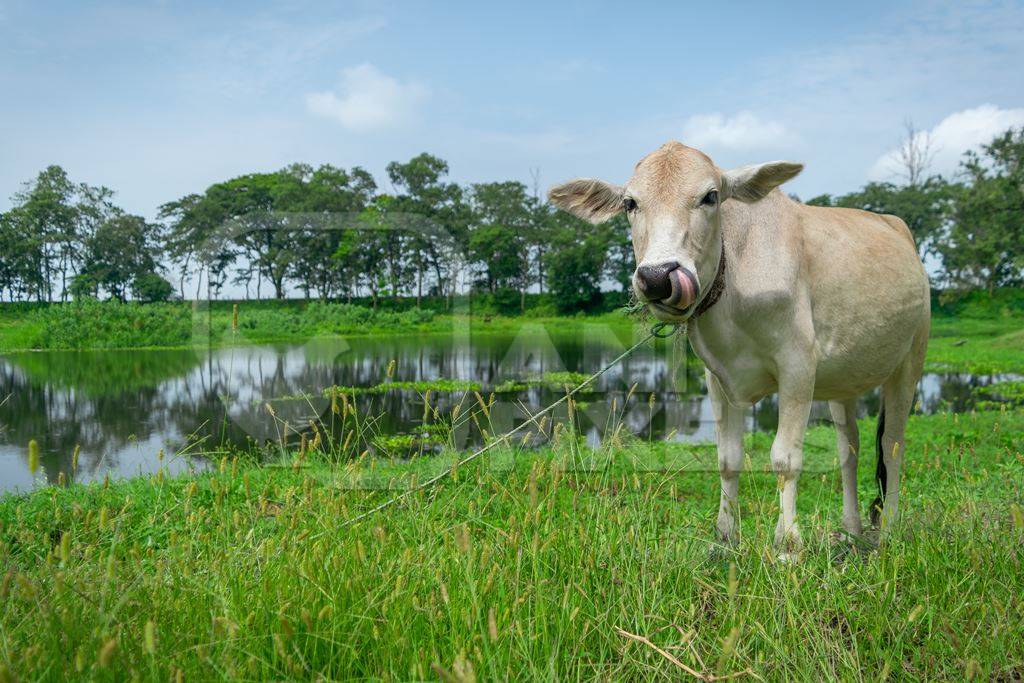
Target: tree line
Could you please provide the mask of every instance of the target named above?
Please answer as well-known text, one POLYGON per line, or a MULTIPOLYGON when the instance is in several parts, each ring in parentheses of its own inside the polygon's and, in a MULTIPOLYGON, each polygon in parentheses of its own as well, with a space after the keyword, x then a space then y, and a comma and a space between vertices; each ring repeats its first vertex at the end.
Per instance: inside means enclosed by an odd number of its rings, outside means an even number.
MULTIPOLYGON (((596 227, 549 207, 537 189, 513 180, 461 186, 448 180, 448 163, 426 153, 385 167, 392 192, 381 192, 371 174, 362 169, 295 164, 275 172, 242 175, 160 206, 155 222, 119 209, 110 189, 72 182, 60 166, 49 166, 14 195, 12 209, 0 215, 0 299, 50 301, 92 298, 151 301, 219 296, 228 283, 244 289, 247 298, 285 297, 291 292, 323 299, 369 298, 374 304, 386 297, 451 297, 467 288, 489 294, 498 308, 511 312, 523 308, 526 291, 546 293, 560 311, 584 310, 600 302, 603 289, 627 290, 634 265, 628 223, 622 216, 596 227)), ((900 151, 905 173, 898 181, 869 183, 854 193, 814 197, 807 204, 860 208, 898 215, 908 223, 922 252, 941 264, 934 276, 943 287, 990 289, 1021 284, 1024 259, 1024 129, 1008 131, 964 157, 958 174, 951 178, 927 173, 931 151, 927 138, 911 130, 900 151)))

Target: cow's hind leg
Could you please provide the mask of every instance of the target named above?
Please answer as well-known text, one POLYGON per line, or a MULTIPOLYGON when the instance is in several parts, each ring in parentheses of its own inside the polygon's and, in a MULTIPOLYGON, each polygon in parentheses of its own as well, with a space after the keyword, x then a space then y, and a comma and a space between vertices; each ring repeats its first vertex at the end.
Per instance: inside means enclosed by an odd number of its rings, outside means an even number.
POLYGON ((829 405, 837 436, 838 455, 842 481, 843 493, 842 523, 847 534, 855 537, 861 535, 862 527, 858 501, 857 474, 859 447, 859 436, 856 418, 856 400, 847 401, 831 401, 829 405))
POLYGON ((905 429, 913 404, 924 361, 924 350, 927 338, 917 339, 912 352, 882 386, 882 409, 878 441, 880 462, 884 467, 877 467, 882 505, 880 515, 873 509, 873 517, 877 518, 880 535, 884 537, 898 519, 901 467, 906 448, 904 437, 905 429))

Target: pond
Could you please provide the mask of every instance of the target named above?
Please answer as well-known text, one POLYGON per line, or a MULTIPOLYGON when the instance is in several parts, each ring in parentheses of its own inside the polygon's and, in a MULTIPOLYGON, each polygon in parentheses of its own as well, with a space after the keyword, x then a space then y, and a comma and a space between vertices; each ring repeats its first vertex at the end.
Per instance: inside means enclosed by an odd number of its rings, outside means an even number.
MULTIPOLYGON (((330 387, 344 387, 363 418, 359 449, 397 454, 438 448, 424 422, 425 398, 431 403, 427 422, 449 421, 457 407, 461 425, 444 440, 463 449, 482 442, 481 429, 498 434, 565 394, 565 388, 616 357, 645 332, 642 328, 621 330, 597 325, 577 326, 566 332, 527 324, 516 333, 494 334, 336 338, 303 343, 210 349, 17 353, 0 356, 0 490, 24 490, 34 485, 28 462, 28 442, 35 438, 41 450, 35 481, 91 480, 156 472, 160 468, 174 474, 207 466, 201 453, 225 445, 236 447, 299 442, 311 421, 323 424, 332 411, 330 387), (494 394, 486 426, 465 418, 482 400, 489 401, 494 394)), ((589 444, 598 445, 609 429, 623 430, 644 439, 701 442, 713 441, 714 427, 700 364, 687 356, 683 344, 670 340, 646 345, 596 381, 592 390, 580 396, 573 420, 589 444)), ((932 373, 921 379, 919 411, 966 410, 972 406, 978 389, 1006 377, 932 373)), ((774 400, 766 399, 748 412, 749 429, 773 430, 778 416, 774 400)), ((877 396, 866 396, 860 409, 864 414, 877 410, 877 396)), ((828 420, 828 405, 815 405, 813 419, 828 420)), ((539 444, 546 436, 535 431, 527 440, 539 444)), ((568 419, 564 404, 554 422, 568 419)))

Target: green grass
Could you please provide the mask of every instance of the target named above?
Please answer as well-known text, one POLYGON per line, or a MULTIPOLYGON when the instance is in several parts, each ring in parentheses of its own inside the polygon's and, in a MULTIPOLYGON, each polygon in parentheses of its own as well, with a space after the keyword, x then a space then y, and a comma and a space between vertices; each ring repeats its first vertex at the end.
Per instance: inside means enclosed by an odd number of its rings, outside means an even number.
POLYGON ((394 390, 413 391, 423 394, 427 392, 464 392, 479 391, 483 388, 480 382, 465 380, 435 379, 437 380, 409 381, 396 381, 392 380, 374 385, 361 387, 357 386, 334 386, 323 390, 323 395, 328 397, 333 394, 362 395, 372 395, 383 394, 394 390))
POLYGON ((1001 290, 996 297, 987 300, 980 292, 956 301, 934 306, 926 366, 926 371, 936 372, 951 371, 982 374, 999 373, 1024 373, 1024 296, 1016 290, 1001 290))
POLYGON ((290 300, 238 303, 237 325, 232 302, 215 302, 207 307, 195 307, 190 302, 147 304, 89 301, 78 303, 26 306, 0 305, 0 352, 28 350, 94 350, 203 347, 305 341, 319 337, 425 333, 450 333, 467 329, 475 333, 514 332, 526 323, 547 326, 555 333, 572 321, 606 322, 625 327, 629 322, 622 314, 610 313, 571 317, 546 317, 539 315, 508 317, 487 314, 471 315, 462 310, 446 313, 429 308, 375 309, 361 305, 290 300))
MULTIPOLYGON (((831 538, 838 525, 841 499, 831 429, 811 429, 799 502, 806 546, 799 565, 776 564, 769 546, 777 511, 776 483, 767 470, 766 435, 750 436, 748 470, 741 483, 743 545, 730 561, 711 561, 708 552, 719 495, 712 448, 627 441, 593 453, 565 435, 544 451, 506 450, 459 470, 449 482, 351 527, 345 522, 412 480, 422 480, 445 465, 444 457, 397 461, 362 459, 332 468, 314 454, 276 468, 229 460, 195 480, 151 478, 46 489, 0 500, 0 679, 172 680, 181 671, 185 680, 330 678, 489 680, 511 678, 637 680, 681 678, 681 672, 651 647, 620 635, 618 629, 646 638, 691 668, 720 675, 748 670, 765 680, 962 679, 971 675, 1007 681, 1024 673, 1024 412, 992 411, 974 414, 914 417, 908 427, 902 522, 884 548, 834 562, 831 538)), ((873 453, 861 467, 861 501, 873 496, 873 453)), ((873 420, 861 421, 862 443, 873 443, 873 420)))
POLYGON ((283 302, 271 307, 264 302, 254 305, 239 304, 237 321, 231 304, 196 308, 190 303, 147 304, 85 301, 77 303, 51 305, 26 310, 0 328, 0 350, 45 349, 49 350, 74 349, 182 348, 194 345, 221 345, 283 341, 329 335, 362 334, 380 331, 417 331, 430 328, 436 316, 433 311, 412 309, 403 311, 379 310, 341 303, 301 302, 283 302))
POLYGON ((1024 317, 1004 317, 996 319, 942 318, 933 319, 926 364, 926 371, 938 372, 947 371, 971 372, 979 374, 1002 373, 1024 373, 1024 317))

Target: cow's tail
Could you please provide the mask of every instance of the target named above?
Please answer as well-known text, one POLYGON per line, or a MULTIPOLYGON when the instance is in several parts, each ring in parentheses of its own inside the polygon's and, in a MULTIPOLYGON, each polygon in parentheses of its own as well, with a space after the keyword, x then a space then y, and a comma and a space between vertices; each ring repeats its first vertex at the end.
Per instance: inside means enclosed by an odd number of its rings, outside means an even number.
POLYGON ((881 400, 876 432, 876 482, 878 486, 878 494, 872 503, 870 509, 871 524, 877 526, 880 520, 886 489, 887 472, 884 459, 882 442, 885 426, 885 404, 881 400))

